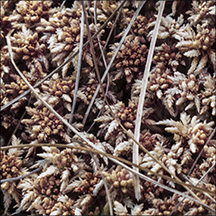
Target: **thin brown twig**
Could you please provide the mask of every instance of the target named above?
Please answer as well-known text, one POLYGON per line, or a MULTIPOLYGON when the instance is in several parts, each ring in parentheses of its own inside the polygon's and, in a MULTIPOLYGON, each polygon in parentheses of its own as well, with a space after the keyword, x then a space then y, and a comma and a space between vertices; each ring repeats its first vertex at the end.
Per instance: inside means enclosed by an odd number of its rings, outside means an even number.
MULTIPOLYGON (((167 176, 157 173, 154 172, 147 168, 144 168, 131 162, 127 160, 110 154, 104 152, 98 151, 100 150, 91 149, 84 147, 73 146, 69 144, 61 144, 57 143, 57 144, 38 143, 36 144, 25 144, 12 146, 8 146, 2 147, 2 150, 5 150, 15 148, 21 148, 40 147, 44 146, 49 147, 53 147, 66 148, 70 148, 80 150, 97 154, 103 155, 109 158, 113 158, 127 164, 131 166, 135 166, 139 168, 141 170, 147 172, 149 172, 154 175, 176 183, 181 185, 182 183, 177 180, 171 178, 167 176)), ((199 191, 206 192, 212 195, 214 195, 214 192, 202 188, 196 187, 194 186, 189 184, 183 183, 184 184, 193 188, 199 191)), ((78 140, 75 140, 73 139, 74 142, 78 142, 79 144, 83 143, 78 140)))
MULTIPOLYGON (((103 59, 104 65, 106 69, 107 67, 107 65, 104 54, 105 47, 102 49, 100 41, 98 35, 97 37, 99 46, 101 53, 97 62, 97 65, 100 61, 101 56, 103 59)), ((96 11, 96 0, 94 3, 94 16, 95 28, 96 32, 98 31, 97 28, 97 18, 96 14, 97 16, 96 11)), ((109 80, 109 74, 107 74, 107 81, 105 94, 107 97, 107 93, 108 93, 110 78, 109 80)), ((103 99, 103 105, 101 109, 99 111, 96 118, 98 118, 100 115, 104 108, 105 103, 105 99, 103 99)), ((95 122, 93 122, 88 129, 87 132, 89 132, 93 126, 94 126, 95 122)), ((107 42, 109 38, 107 38, 106 42, 107 44, 107 42)), ((95 66, 93 70, 93 71, 95 70, 95 66)))
MULTIPOLYGON (((179 182, 179 181, 172 178, 155 172, 150 170, 150 169, 142 167, 131 162, 123 158, 118 157, 111 154, 106 153, 98 150, 84 147, 76 146, 72 145, 72 143, 70 144, 60 144, 58 143, 54 144, 42 143, 39 143, 35 144, 25 144, 10 146, 5 146, 1 148, 2 150, 3 151, 9 149, 18 148, 22 148, 41 147, 45 146, 48 147, 53 147, 66 148, 75 149, 83 151, 90 152, 108 157, 108 158, 112 158, 120 161, 131 166, 131 167, 134 166, 138 167, 139 169, 147 173, 149 172, 154 175, 176 183, 180 185, 182 185, 182 184, 190 187, 196 190, 203 192, 205 192, 211 195, 215 195, 216 194, 212 191, 194 186, 190 184, 179 182)), ((73 142, 76 142, 80 144, 83 143, 78 140, 72 139, 73 142)), ((156 184, 160 186, 165 189, 163 186, 164 185, 157 182, 156 184)), ((143 174, 139 173, 137 173, 142 179, 144 176, 143 174)), ((130 168, 130 171, 135 173, 137 172, 130 168)), ((146 181, 155 182, 154 180, 150 179, 146 181)), ((168 190, 172 192, 173 192, 171 187, 166 187, 171 189, 168 190)))

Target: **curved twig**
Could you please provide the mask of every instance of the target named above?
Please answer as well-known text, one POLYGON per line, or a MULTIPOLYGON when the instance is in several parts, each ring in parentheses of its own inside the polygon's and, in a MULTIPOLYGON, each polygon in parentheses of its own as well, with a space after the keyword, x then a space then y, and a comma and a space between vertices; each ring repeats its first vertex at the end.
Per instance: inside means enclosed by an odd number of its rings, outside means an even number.
MULTIPOLYGON (((4 150, 16 148, 22 148, 41 147, 45 146, 48 147, 53 147, 66 148, 75 149, 88 152, 92 152, 92 153, 101 155, 105 156, 110 159, 112 159, 111 158, 122 162, 132 167, 134 166, 147 173, 150 173, 161 178, 163 178, 169 181, 171 181, 180 185, 185 185, 190 187, 198 191, 205 192, 211 195, 215 195, 216 194, 212 191, 194 186, 191 184, 183 183, 180 181, 174 179, 165 175, 158 173, 155 172, 149 169, 133 163, 123 158, 115 156, 111 154, 94 149, 89 148, 85 147, 74 146, 73 143, 67 144, 60 144, 58 143, 54 144, 42 143, 39 143, 35 144, 25 144, 10 146, 5 146, 0 149, 4 150)), ((81 145, 85 145, 80 141, 72 138, 72 142, 75 142, 80 144, 81 145)), ((129 166, 125 166, 126 170, 128 167, 129 166)), ((172 189, 170 186, 170 190, 172 193, 171 189, 172 189)), ((142 174, 140 175, 145 175, 143 174, 142 174)))
MULTIPOLYGON (((24 148, 37 147, 41 147, 43 146, 52 147, 67 148, 76 149, 89 152, 100 154, 108 157, 110 160, 115 161, 119 160, 123 162, 118 164, 122 166, 129 171, 135 174, 135 175, 139 175, 139 177, 145 180, 161 187, 169 191, 190 199, 206 207, 211 211, 215 213, 216 211, 211 208, 205 204, 186 194, 182 193, 175 189, 165 185, 150 178, 140 173, 129 167, 124 164, 125 163, 130 165, 140 167, 138 168, 142 170, 148 172, 148 171, 157 176, 164 177, 165 179, 169 179, 177 183, 181 184, 183 183, 181 182, 177 182, 177 180, 175 180, 167 176, 164 176, 158 173, 154 173, 154 172, 145 168, 139 166, 122 158, 117 157, 94 149, 91 149, 83 147, 74 146, 70 144, 49 144, 45 143, 41 144, 26 144, 11 146, 2 147, 2 151, 3 150, 14 148, 21 148, 26 147, 24 148)), ((184 183, 182 184, 184 185, 190 186, 190 187, 203 192, 207 192, 208 194, 215 195, 215 193, 202 188, 196 187, 192 185, 184 183)), ((76 142, 80 143, 80 141, 72 139, 76 142)))

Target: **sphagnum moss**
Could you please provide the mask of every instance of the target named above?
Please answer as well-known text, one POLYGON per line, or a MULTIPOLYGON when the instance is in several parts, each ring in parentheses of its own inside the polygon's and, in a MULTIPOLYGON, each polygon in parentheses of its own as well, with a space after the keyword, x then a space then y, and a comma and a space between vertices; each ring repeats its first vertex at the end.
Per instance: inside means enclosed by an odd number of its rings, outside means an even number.
MULTIPOLYGON (((14 61, 32 86, 45 77, 56 67, 62 64, 68 56, 79 51, 80 33, 83 8, 87 16, 91 36, 96 33, 95 22, 98 29, 114 14, 100 33, 99 38, 101 47, 108 43, 104 52, 106 64, 100 59, 101 51, 97 38, 93 39, 94 56, 89 45, 83 49, 77 100, 72 125, 98 150, 132 161, 133 142, 129 134, 134 134, 137 110, 143 75, 158 12, 160 1, 147 0, 125 39, 110 69, 102 88, 108 88, 107 97, 111 105, 112 113, 104 102, 102 91, 100 91, 85 124, 80 123, 99 83, 94 67, 94 57, 98 63, 99 74, 102 76, 136 10, 140 6, 140 1, 125 1, 122 8, 116 12, 122 1, 112 1, 85 1, 84 6, 78 1, 69 2, 39 1, 1 1, 1 106, 5 105, 27 90, 28 86, 12 66, 6 36, 12 30, 10 38, 14 61), (109 41, 105 40, 111 30, 113 31, 109 41), (128 134, 120 127, 119 121, 125 128, 128 134), (119 122, 111 115, 114 113, 119 122)), ((216 113, 215 98, 215 13, 216 3, 212 1, 190 1, 182 8, 177 1, 166 3, 160 25, 148 80, 144 106, 142 112, 140 143, 175 175, 183 181, 211 191, 215 191, 215 151, 214 118, 216 113)), ((43 215, 99 215, 105 213, 112 213, 108 209, 107 194, 111 199, 111 208, 116 215, 146 215, 150 214, 165 215, 188 215, 207 214, 209 210, 215 210, 214 196, 194 190, 194 194, 199 203, 171 192, 166 192, 163 187, 142 179, 139 183, 141 195, 140 200, 136 199, 134 185, 134 174, 101 154, 92 158, 89 152, 74 149, 45 146, 41 148, 1 150, 1 181, 9 179, 1 183, 1 192, 4 196, 1 213, 7 214, 23 212, 28 215, 36 214, 43 215), (30 173, 32 168, 42 167, 38 172, 13 181, 9 180, 30 173), (110 190, 109 195, 105 189, 104 182, 110 190)), ((32 95, 28 105, 28 95, 1 111, 1 133, 2 147, 12 136, 12 146, 22 143, 64 143, 76 146, 81 145, 73 140, 83 141, 77 134, 68 134, 66 126, 36 98, 32 95), (27 112, 14 135, 13 132, 22 115, 24 105, 27 112)), ((75 57, 50 78, 37 87, 36 92, 47 102, 65 119, 69 119, 75 92, 75 77, 79 59, 75 57)), ((139 149, 138 158, 140 166, 170 177, 158 163, 143 151, 139 149)), ((174 182, 162 179, 144 171, 139 171, 153 179, 186 194, 186 190, 174 182)), ((83 35, 84 43, 89 41, 87 27, 85 22, 83 35)), ((89 148, 88 143, 82 142, 89 148)))

